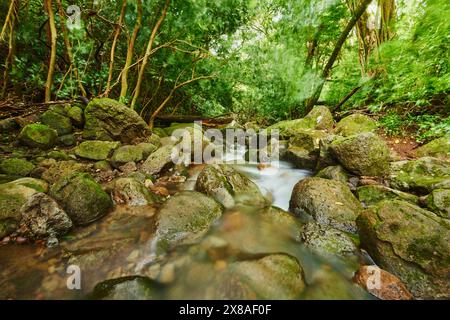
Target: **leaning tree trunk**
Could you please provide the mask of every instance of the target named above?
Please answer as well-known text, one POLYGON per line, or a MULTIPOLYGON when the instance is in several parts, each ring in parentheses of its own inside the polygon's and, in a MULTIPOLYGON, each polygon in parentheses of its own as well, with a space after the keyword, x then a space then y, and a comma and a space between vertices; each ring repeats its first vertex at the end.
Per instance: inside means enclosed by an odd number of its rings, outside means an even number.
POLYGON ((345 28, 338 39, 336 44, 331 55, 328 60, 328 61, 323 70, 322 75, 322 80, 316 89, 313 94, 306 102, 304 114, 307 114, 316 104, 320 97, 324 84, 325 80, 329 75, 334 64, 343 46, 351 31, 365 11, 372 0, 363 0, 359 6, 355 11, 351 19, 347 24, 345 28))
POLYGON ((45 0, 44 5, 47 12, 49 21, 48 20, 49 25, 50 35, 50 48, 51 46, 50 58, 48 68, 48 73, 45 88, 45 102, 51 101, 51 94, 53 82, 55 65, 56 57, 57 33, 55 22, 55 18, 52 7, 52 0, 45 0))

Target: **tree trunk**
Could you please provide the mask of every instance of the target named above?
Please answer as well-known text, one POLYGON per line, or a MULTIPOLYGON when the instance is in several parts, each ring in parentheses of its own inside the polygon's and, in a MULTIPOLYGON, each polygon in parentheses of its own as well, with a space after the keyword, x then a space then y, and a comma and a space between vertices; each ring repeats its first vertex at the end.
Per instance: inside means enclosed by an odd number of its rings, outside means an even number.
POLYGON ((139 71, 138 77, 136 85, 135 90, 131 104, 131 109, 134 109, 138 98, 139 98, 141 88, 144 74, 146 65, 147 65, 149 58, 151 54, 155 38, 160 27, 164 21, 170 4, 170 0, 166 0, 162 13, 159 19, 155 25, 153 29, 147 45, 146 51, 144 55, 141 67, 139 71))
POLYGON ((53 11, 52 4, 52 0, 45 0, 44 5, 46 11, 48 15, 49 22, 50 38, 50 45, 51 49, 48 70, 47 78, 45 88, 45 102, 51 101, 51 94, 53 82, 55 65, 56 57, 57 33, 55 22, 55 17, 53 11))
POLYGON ((120 99, 122 100, 126 97, 128 89, 128 76, 129 70, 131 65, 134 52, 135 43, 142 24, 142 0, 137 0, 137 7, 136 22, 134 28, 133 33, 129 42, 128 47, 125 65, 122 71, 121 82, 121 88, 120 99))
POLYGON ((334 64, 343 46, 351 31, 365 11, 372 0, 363 0, 354 13, 351 19, 347 24, 345 28, 338 39, 336 43, 332 53, 328 60, 328 61, 323 70, 322 75, 322 80, 316 89, 313 94, 306 102, 304 113, 307 114, 316 104, 320 97, 324 84, 325 80, 329 75, 334 64))

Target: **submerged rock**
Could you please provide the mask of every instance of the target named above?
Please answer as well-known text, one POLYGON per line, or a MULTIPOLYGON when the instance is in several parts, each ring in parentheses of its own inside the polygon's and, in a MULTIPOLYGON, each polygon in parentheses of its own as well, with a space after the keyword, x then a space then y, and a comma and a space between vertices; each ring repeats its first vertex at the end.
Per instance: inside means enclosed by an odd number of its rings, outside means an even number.
POLYGON ((450 160, 450 136, 442 137, 443 138, 436 139, 420 147, 415 150, 416 154, 420 157, 428 157, 426 156, 440 158, 450 160))
POLYGON ((241 173, 235 170, 231 166, 225 165, 207 165, 198 176, 195 188, 198 191, 207 194, 215 199, 227 208, 231 208, 238 204, 250 205, 258 207, 263 207, 267 205, 267 201, 261 193, 257 185, 241 173))
POLYGON ((337 140, 331 144, 331 150, 342 165, 352 173, 362 176, 383 176, 389 172, 389 149, 384 141, 376 135, 372 133, 362 133, 362 134, 351 136, 344 139, 337 140))
POLYGON ((196 241, 207 232, 212 223, 222 215, 222 206, 213 199, 201 193, 193 191, 182 191, 169 198, 163 205, 160 210, 157 225, 157 235, 159 239, 158 247, 162 249, 167 249, 179 244, 192 243, 196 241))
POLYGON ((20 133, 18 137, 19 141, 23 144, 29 147, 36 148, 44 149, 48 149, 54 146, 57 138, 57 132, 49 127, 43 124, 39 124, 30 124, 25 126, 20 133))
POLYGON ((73 222, 77 225, 86 225, 106 215, 113 205, 111 198, 89 174, 85 173, 76 173, 60 178, 51 188, 50 193, 63 207, 73 222))
POLYGON ((388 272, 376 266, 361 266, 355 276, 355 282, 367 291, 376 297, 383 300, 412 300, 413 296, 412 295, 401 281, 401 280, 388 272))
POLYGON ((369 132, 374 132, 377 128, 377 122, 368 117, 364 115, 360 114, 353 114, 344 118, 336 124, 335 132, 343 136, 349 136, 369 132))
POLYGON ((116 149, 120 146, 120 142, 98 141, 85 141, 75 148, 75 154, 80 157, 92 160, 104 160, 110 157, 115 149, 116 149))
POLYGON ((368 185, 366 186, 362 186, 357 188, 357 194, 360 201, 366 206, 376 205, 378 203, 383 200, 402 200, 410 202, 414 204, 419 204, 419 199, 417 196, 407 193, 393 189, 380 185, 368 185))
POLYGON ((361 244, 380 267, 400 278, 405 284, 415 297, 425 299, 450 298, 450 284, 449 280, 450 260, 450 223, 445 219, 440 218, 431 212, 427 211, 407 202, 396 200, 385 200, 368 210, 362 212, 357 221, 361 244))
POLYGON ((105 98, 100 99, 93 99, 85 109, 85 124, 83 136, 86 139, 113 141, 115 140, 124 143, 134 143, 140 140, 144 141, 151 133, 150 129, 141 117, 133 110, 121 103, 111 99, 105 98))
POLYGON ((62 208, 52 199, 44 193, 34 193, 21 208, 22 216, 21 223, 26 229, 25 235, 28 237, 41 239, 51 237, 58 237, 68 232, 72 227, 72 222, 62 208))
POLYGON ((163 287, 158 283, 148 278, 140 276, 131 276, 115 279, 107 280, 96 285, 90 298, 97 300, 146 300, 161 299, 162 297, 163 287))
POLYGON ((0 172, 1 172, 8 175, 15 176, 22 176, 20 177, 28 176, 35 167, 35 165, 30 162, 23 159, 15 158, 10 158, 2 161, 0 165, 0 172))
POLYGON ((425 157, 414 160, 396 162, 391 164, 391 172, 389 178, 389 185, 393 188, 405 191, 412 191, 421 194, 427 194, 431 192, 435 189, 450 189, 450 161, 441 160, 436 158, 428 157, 425 157))
POLYGON ((294 299, 298 298, 306 286, 302 267, 295 258, 282 254, 274 254, 256 260, 252 260, 236 262, 231 263, 218 277, 213 288, 214 292, 207 299, 253 300, 258 299, 266 299, 279 300, 294 299))
POLYGON ((362 209, 360 202, 353 195, 348 186, 338 181, 319 178, 307 178, 297 183, 293 189, 290 201, 290 211, 296 214, 306 216, 311 216, 314 220, 320 224, 328 225, 337 229, 347 232, 356 232, 356 226, 355 221, 362 209))

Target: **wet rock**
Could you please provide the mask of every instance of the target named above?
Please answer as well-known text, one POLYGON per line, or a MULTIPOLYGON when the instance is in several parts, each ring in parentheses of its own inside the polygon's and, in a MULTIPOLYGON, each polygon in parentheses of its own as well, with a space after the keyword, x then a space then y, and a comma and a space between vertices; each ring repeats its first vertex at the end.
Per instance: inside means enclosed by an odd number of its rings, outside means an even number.
POLYGON ((64 176, 68 176, 74 173, 84 172, 88 170, 89 166, 85 164, 79 163, 73 160, 65 161, 60 161, 56 162, 54 159, 50 159, 43 162, 39 163, 39 167, 43 169, 41 176, 41 178, 51 184, 55 183, 57 181, 64 176))
POLYGON ((363 176, 383 176, 389 172, 389 149, 384 141, 376 135, 372 133, 364 133, 358 135, 352 136, 336 141, 331 144, 331 150, 339 161, 346 169, 355 174, 363 176))
POLYGON ((44 193, 34 193, 21 208, 22 218, 20 223, 22 227, 21 228, 25 227, 25 231, 24 235, 29 238, 41 239, 51 237, 58 237, 68 232, 72 227, 72 222, 62 208, 52 199, 44 193))
POLYGON ((353 195, 348 186, 338 181, 319 178, 307 178, 297 183, 293 190, 290 201, 290 211, 301 216, 311 217, 320 224, 328 225, 337 229, 347 232, 356 232, 356 226, 355 221, 362 209, 360 202, 353 195))
POLYGON ((316 177, 327 179, 329 179, 339 181, 343 183, 348 183, 349 179, 349 174, 342 166, 338 165, 336 166, 329 166, 323 169, 316 174, 316 177))
POLYGON ((430 194, 424 198, 424 204, 432 211, 441 217, 444 218, 450 219, 450 189, 436 189, 430 194))
POLYGON ((143 141, 152 134, 144 120, 134 111, 121 103, 110 99, 104 98, 102 99, 93 99, 85 109, 85 124, 83 136, 86 139, 112 141, 120 141, 126 144, 143 141))
POLYGON ((299 129, 294 132, 289 141, 288 148, 285 155, 285 158, 293 162, 297 167, 302 168, 314 169, 316 166, 319 153, 320 141, 327 137, 327 133, 323 131, 308 129, 299 129))
POLYGON ((328 130, 333 128, 334 124, 333 116, 332 115, 328 107, 324 106, 315 106, 304 118, 313 120, 314 125, 314 129, 319 130, 328 130))
POLYGON ((227 208, 231 208, 238 204, 250 205, 258 207, 263 207, 267 205, 267 201, 261 193, 257 185, 250 180, 246 176, 227 165, 207 165, 198 176, 195 188, 198 191, 207 194, 215 199, 227 208))
POLYGON ((120 146, 120 142, 98 141, 85 141, 78 145, 75 150, 75 154, 80 157, 92 160, 104 160, 110 157, 115 149, 116 149, 120 146))
POLYGON ((73 124, 74 125, 79 128, 82 128, 84 123, 84 110, 77 106, 73 106, 68 109, 67 114, 73 124))
POLYGON ((96 285, 91 295, 91 299, 100 300, 147 300, 160 299, 162 298, 163 288, 160 284, 148 278, 139 276, 130 276, 105 281, 96 285))
POLYGON ((191 243, 196 241, 207 232, 212 223, 222 215, 222 206, 213 199, 208 197, 201 193, 193 191, 182 191, 169 198, 163 205, 160 210, 157 225, 157 233, 159 240, 158 246, 162 249, 167 249, 179 244, 191 243))
POLYGON ((117 204, 126 204, 130 206, 141 206, 151 204, 157 201, 157 197, 150 192, 144 185, 144 184, 134 179, 130 178, 120 178, 114 181, 114 186, 112 192, 112 197, 113 201, 117 204))
POLYGON ((369 132, 374 132, 377 128, 377 122, 366 116, 361 114, 353 114, 346 117, 337 123, 335 130, 336 133, 345 136, 349 136, 369 132))
POLYGON ((30 162, 23 159, 14 158, 10 158, 2 161, 0 165, 0 172, 1 172, 8 175, 15 176, 22 176, 20 177, 28 176, 35 167, 35 165, 30 162))
POLYGON ((397 162, 391 164, 391 172, 389 178, 389 183, 392 188, 404 191, 411 191, 425 195, 431 192, 435 189, 450 189, 450 161, 442 160, 430 157, 425 157, 414 160, 397 162))
POLYGON ((54 146, 56 141, 57 136, 57 132, 49 127, 43 124, 29 124, 24 127, 20 133, 18 137, 19 140, 22 144, 33 148, 48 149, 54 146))
POLYGON ((223 273, 219 275, 217 282, 214 285, 214 292, 210 298, 215 299, 250 300, 260 299, 285 300, 298 298, 306 286, 302 267, 295 258, 282 254, 274 254, 255 260, 244 261, 231 263, 223 273))
POLYGON ((443 138, 436 139, 420 147, 415 150, 417 156, 422 157, 432 157, 450 160, 450 136, 442 137, 443 138))
POLYGON ((103 191, 100 185, 87 173, 76 173, 61 178, 51 187, 50 192, 51 196, 57 200, 63 207, 75 225, 86 225, 106 215, 113 205, 112 201, 109 195, 103 191))
POLYGON ((27 202, 30 197, 39 192, 46 192, 48 187, 44 181, 31 178, 23 178, 0 185, 0 238, 3 238, 16 230, 20 222, 22 216, 21 211, 21 207, 27 202))
POLYGON ((365 185, 357 188, 358 199, 366 206, 376 205, 378 203, 383 200, 402 200, 410 202, 414 204, 418 204, 419 200, 417 196, 407 193, 403 192, 380 185, 365 185))
POLYGON ((349 235, 342 231, 311 221, 305 224, 302 228, 302 241, 306 247, 322 256, 329 257, 336 257, 341 259, 353 267, 358 266, 358 249, 353 239, 349 235))
POLYGON ((450 223, 445 219, 440 218, 431 212, 427 211, 407 202, 396 200, 385 200, 370 209, 363 211, 357 220, 358 230, 360 236, 361 244, 380 267, 400 278, 416 298, 430 299, 449 298, 450 288, 449 276, 450 260, 450 249, 449 245, 450 239, 450 223))
POLYGON ((173 165, 172 156, 172 152, 175 146, 171 145, 165 145, 154 152, 146 159, 141 168, 144 173, 151 174, 157 174, 164 170, 173 165))
POLYGON ((412 300, 413 296, 412 295, 401 281, 401 280, 388 272, 376 266, 361 266, 354 278, 356 283, 358 284, 367 291, 376 297, 383 300, 412 300))
POLYGON ((53 129, 57 132, 59 136, 69 134, 73 131, 72 124, 70 118, 66 115, 64 109, 62 112, 55 108, 52 108, 45 112, 41 116, 41 122, 46 125, 53 129))

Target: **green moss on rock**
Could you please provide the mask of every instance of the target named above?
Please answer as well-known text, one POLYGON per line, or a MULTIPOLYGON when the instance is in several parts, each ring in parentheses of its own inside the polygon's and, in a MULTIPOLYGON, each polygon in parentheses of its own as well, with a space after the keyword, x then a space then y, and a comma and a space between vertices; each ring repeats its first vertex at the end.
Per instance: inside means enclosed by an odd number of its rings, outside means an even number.
POLYGON ((53 110, 48 110, 41 115, 41 122, 44 124, 57 131, 58 135, 65 135, 71 133, 73 129, 72 126, 70 118, 66 116, 66 115, 53 110))
POLYGON ((346 117, 337 123, 335 130, 336 133, 345 136, 349 136, 367 132, 374 132, 377 128, 377 122, 366 116, 361 114, 353 114, 346 117))
POLYGON ((57 132, 46 125, 42 124, 29 124, 23 128, 18 137, 19 141, 23 144, 30 147, 34 147, 44 149, 48 149, 54 146, 57 138, 57 132))
POLYGON ((14 158, 10 158, 1 162, 0 167, 0 171, 4 173, 5 174, 15 176, 21 176, 23 177, 29 175, 31 172, 35 167, 35 165, 30 162, 23 159, 14 158))
POLYGON ((376 205, 378 203, 383 200, 402 200, 410 202, 414 204, 419 204, 419 199, 417 196, 397 190, 393 189, 380 185, 369 185, 367 186, 362 186, 357 188, 357 192, 359 200, 366 206, 376 205))
POLYGON ((75 148, 75 154, 80 157, 92 160, 104 160, 110 157, 115 149, 116 149, 120 146, 120 142, 96 141, 84 141, 75 148))
POLYGON ((416 154, 420 157, 424 157, 428 156, 450 160, 450 136, 445 136, 447 137, 442 137, 434 140, 416 149, 416 154))

